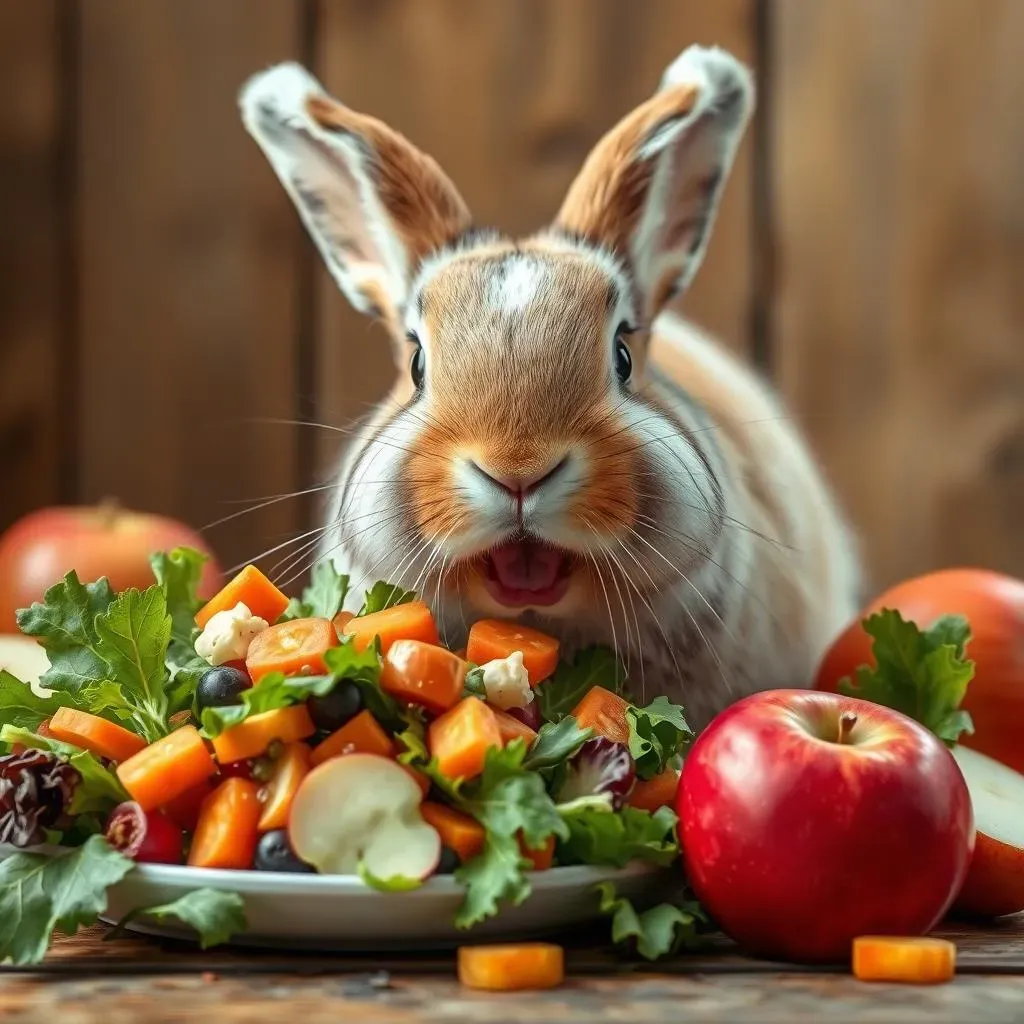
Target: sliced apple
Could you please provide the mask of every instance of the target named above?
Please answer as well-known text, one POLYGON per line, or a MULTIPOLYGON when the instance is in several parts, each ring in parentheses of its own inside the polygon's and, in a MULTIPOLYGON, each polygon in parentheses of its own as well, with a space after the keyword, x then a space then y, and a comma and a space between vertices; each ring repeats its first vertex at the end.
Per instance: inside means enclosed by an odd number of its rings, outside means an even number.
POLYGON ((1024 911, 1024 775, 982 754, 958 745, 953 754, 965 778, 971 798, 976 828, 976 843, 967 877, 953 906, 954 911, 975 916, 996 917, 1024 911))
POLYGON ((289 818, 289 839, 296 855, 322 873, 357 875, 384 881, 382 887, 394 888, 397 880, 422 880, 434 872, 439 862, 442 846, 438 832, 419 813, 423 796, 421 788, 398 762, 377 755, 355 753, 325 761, 306 776, 294 796, 289 818))

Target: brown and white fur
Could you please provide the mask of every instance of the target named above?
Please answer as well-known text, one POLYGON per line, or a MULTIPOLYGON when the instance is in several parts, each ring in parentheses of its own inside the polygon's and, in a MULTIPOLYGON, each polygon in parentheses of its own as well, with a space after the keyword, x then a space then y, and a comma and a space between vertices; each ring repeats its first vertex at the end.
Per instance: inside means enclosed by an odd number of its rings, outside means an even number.
POLYGON ((691 47, 668 68, 656 94, 623 119, 594 147, 551 227, 522 241, 472 229, 467 206, 438 166, 385 124, 336 103, 300 66, 284 64, 253 77, 240 97, 245 124, 274 167, 340 288, 359 310, 382 319, 392 336, 399 374, 390 395, 361 426, 341 463, 319 554, 353 576, 356 592, 378 577, 402 583, 431 599, 451 644, 480 616, 518 616, 560 636, 567 650, 590 643, 614 644, 646 700, 663 693, 684 703, 697 727, 735 699, 759 689, 808 685, 821 650, 857 609, 858 575, 855 545, 807 449, 772 392, 729 353, 663 307, 691 282, 704 252, 720 195, 754 101, 748 70, 722 50, 691 47), (554 605, 511 608, 494 597, 487 554, 523 538, 559 551, 568 584, 554 605))

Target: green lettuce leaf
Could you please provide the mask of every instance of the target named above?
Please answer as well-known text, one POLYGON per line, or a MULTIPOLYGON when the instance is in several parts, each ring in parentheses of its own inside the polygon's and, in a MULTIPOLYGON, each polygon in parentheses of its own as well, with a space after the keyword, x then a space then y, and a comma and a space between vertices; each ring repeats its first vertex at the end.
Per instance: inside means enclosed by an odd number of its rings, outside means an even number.
POLYGON ((358 614, 361 616, 385 610, 391 607, 416 600, 417 594, 413 591, 405 590, 399 586, 382 581, 378 581, 365 593, 364 602, 358 614))
POLYGON ((158 585, 163 593, 166 606, 172 622, 172 644, 183 645, 191 650, 194 636, 198 631, 193 619, 203 603, 198 596, 198 588, 208 556, 191 548, 179 547, 167 552, 154 553, 149 560, 158 585))
POLYGON ((580 650, 571 663, 562 662, 550 679, 539 684, 535 690, 535 697, 539 700, 542 717, 548 722, 558 722, 573 711, 583 697, 595 686, 599 685, 617 694, 623 693, 626 676, 624 667, 612 651, 606 648, 596 646, 580 650))
POLYGON ((624 867, 633 860, 640 860, 660 865, 668 865, 679 857, 679 847, 676 835, 677 816, 670 807, 661 807, 655 813, 628 806, 618 811, 580 801, 559 808, 569 832, 558 847, 560 862, 624 867))
POLYGON ((43 600, 17 612, 18 626, 23 633, 36 637, 46 650, 50 665, 41 678, 42 685, 50 689, 74 693, 86 683, 104 679, 108 674, 107 664, 97 649, 99 640, 95 625, 96 617, 105 612, 114 600, 114 594, 106 578, 83 586, 73 570, 46 592, 43 600))
POLYGON ((349 640, 325 653, 325 662, 332 675, 339 681, 343 679, 351 681, 359 688, 363 705, 384 728, 393 732, 405 727, 406 718, 402 705, 393 697, 380 688, 381 659, 379 646, 374 644, 361 651, 357 650, 353 642, 349 640))
POLYGON ((202 888, 190 892, 171 903, 132 910, 121 919, 113 930, 104 937, 109 940, 121 935, 131 921, 143 916, 157 919, 174 918, 195 930, 199 936, 201 949, 206 949, 229 941, 235 935, 243 932, 248 928, 243 899, 238 893, 202 888))
POLYGON ((625 715, 629 731, 628 745, 635 762, 638 778, 647 781, 667 769, 684 750, 692 738, 692 732, 685 720, 682 707, 672 704, 665 696, 660 696, 645 708, 631 706, 627 708, 625 715))
POLYGON ((874 667, 862 666, 857 669, 854 681, 843 679, 838 687, 840 693, 885 705, 912 717, 952 747, 964 732, 971 734, 974 730, 970 714, 959 708, 974 673, 974 662, 966 658, 965 653, 970 637, 969 625, 962 616, 944 616, 925 631, 904 620, 898 611, 885 609, 863 620, 863 628, 873 639, 874 667))
POLYGON ((332 560, 318 563, 313 569, 310 586, 304 588, 302 598, 292 598, 278 621, 314 617, 333 619, 342 608, 349 589, 349 577, 336 571, 332 560))
POLYGON ((626 944, 634 948, 644 958, 652 961, 675 953, 684 948, 696 948, 701 944, 700 929, 709 922, 697 901, 682 901, 679 905, 663 903, 641 912, 636 911, 629 900, 617 895, 614 884, 606 882, 597 886, 600 899, 600 911, 612 918, 612 939, 617 944, 626 944))
POLYGON ((32 730, 36 728, 47 719, 61 706, 76 706, 70 694, 57 692, 48 697, 41 697, 34 692, 28 683, 23 682, 7 671, 0 669, 0 725, 7 724, 32 730))
POLYGON ((557 723, 547 722, 543 725, 531 745, 524 761, 524 767, 529 770, 540 771, 554 768, 574 756, 587 741, 594 736, 593 728, 581 729, 573 716, 566 716, 557 723))
POLYGON ((117 852, 100 836, 93 836, 72 852, 54 857, 35 854, 18 853, 0 862, 0 961, 20 965, 38 963, 43 959, 53 933, 59 931, 72 936, 80 926, 94 923, 107 908, 107 889, 122 879, 135 866, 133 861, 117 852))
POLYGON ((275 672, 267 675, 256 684, 242 693, 239 704, 217 707, 207 707, 202 710, 201 721, 203 730, 208 737, 215 738, 225 730, 240 723, 251 716, 299 703, 313 696, 323 696, 330 692, 338 682, 333 675, 285 677, 283 673, 275 672))

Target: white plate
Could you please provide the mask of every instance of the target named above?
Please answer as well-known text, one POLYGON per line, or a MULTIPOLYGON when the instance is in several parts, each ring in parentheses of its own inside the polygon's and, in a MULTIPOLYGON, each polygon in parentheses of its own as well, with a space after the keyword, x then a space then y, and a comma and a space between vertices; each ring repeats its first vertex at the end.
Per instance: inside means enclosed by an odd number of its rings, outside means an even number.
MULTIPOLYGON (((170 902, 199 887, 236 891, 244 898, 249 930, 232 942, 293 948, 381 950, 447 947, 476 939, 509 939, 537 937, 601 919, 595 885, 603 881, 614 881, 618 892, 641 907, 666 899, 679 872, 638 864, 623 869, 583 867, 554 868, 531 876, 532 894, 520 907, 503 907, 499 914, 467 931, 457 931, 452 923, 464 892, 451 877, 433 877, 419 889, 403 893, 382 893, 366 886, 358 877, 199 869, 178 866, 140 865, 109 892, 109 907, 103 919, 113 923, 132 909, 170 902)), ((190 931, 168 923, 140 919, 128 927, 143 934, 190 938, 190 931)))

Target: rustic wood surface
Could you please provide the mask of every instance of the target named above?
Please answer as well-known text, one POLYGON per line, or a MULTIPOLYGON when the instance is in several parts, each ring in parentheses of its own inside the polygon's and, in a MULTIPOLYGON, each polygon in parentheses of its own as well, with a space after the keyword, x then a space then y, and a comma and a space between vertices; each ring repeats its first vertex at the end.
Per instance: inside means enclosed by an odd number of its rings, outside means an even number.
POLYGON ((334 956, 234 949, 201 952, 185 944, 132 937, 105 941, 106 930, 97 927, 57 941, 45 964, 35 970, 0 972, 0 1018, 6 1021, 103 1022, 217 1020, 230 1022, 281 1017, 312 1023, 346 1020, 431 1024, 435 1022, 560 1021, 831 1021, 870 1022, 951 1021, 981 1023, 1024 1020, 1024 920, 1010 920, 983 927, 956 924, 939 932, 958 943, 958 976, 951 984, 929 987, 861 983, 842 972, 752 961, 735 953, 724 940, 705 952, 681 956, 652 968, 567 938, 567 982, 551 992, 494 995, 466 991, 456 983, 453 954, 334 956))

